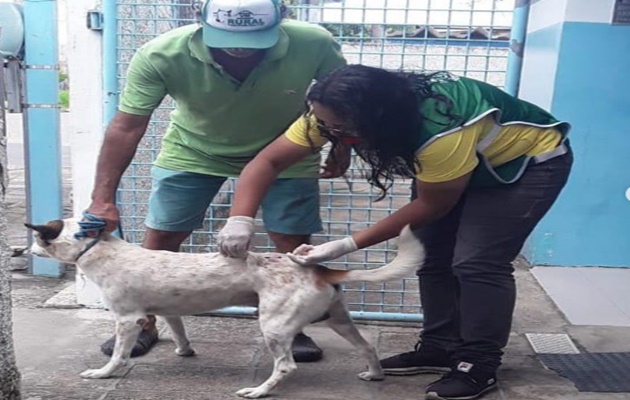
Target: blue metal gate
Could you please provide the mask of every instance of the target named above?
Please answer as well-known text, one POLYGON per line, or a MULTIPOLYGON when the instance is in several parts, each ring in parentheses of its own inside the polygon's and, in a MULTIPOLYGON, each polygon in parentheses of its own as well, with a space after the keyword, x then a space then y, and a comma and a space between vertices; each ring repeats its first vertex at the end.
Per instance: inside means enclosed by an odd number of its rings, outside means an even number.
MULTIPOLYGON (((395 69, 416 70, 445 70, 487 81, 515 92, 520 65, 517 51, 522 40, 527 13, 525 8, 514 11, 514 0, 290 0, 292 17, 321 24, 337 37, 349 62, 395 69)), ((115 112, 118 93, 123 84, 128 63, 137 48, 157 35, 184 24, 194 23, 189 0, 106 0, 104 5, 105 31, 105 82, 107 94, 106 119, 111 118, 115 112)), ((321 212, 325 231, 312 239, 316 243, 337 239, 375 223, 407 203, 410 195, 409 182, 401 180, 384 200, 375 203, 375 194, 362 178, 354 162, 348 173, 348 179, 321 180, 321 212)), ((119 198, 125 237, 132 242, 141 243, 150 188, 149 169, 160 148, 161 137, 166 128, 173 102, 167 98, 156 112, 134 160, 121 182, 119 198)), ((412 276, 400 282, 381 284, 348 284, 343 288, 354 318, 408 321, 421 319, 417 279, 412 276)), ((182 251, 196 252, 215 251, 214 238, 228 214, 235 182, 228 180, 209 209, 202 230, 195 231, 182 247, 182 251)), ((395 252, 389 241, 352 254, 329 264, 337 269, 378 267, 392 258, 395 252)), ((256 248, 261 251, 272 250, 272 245, 261 231, 256 238, 256 248)))

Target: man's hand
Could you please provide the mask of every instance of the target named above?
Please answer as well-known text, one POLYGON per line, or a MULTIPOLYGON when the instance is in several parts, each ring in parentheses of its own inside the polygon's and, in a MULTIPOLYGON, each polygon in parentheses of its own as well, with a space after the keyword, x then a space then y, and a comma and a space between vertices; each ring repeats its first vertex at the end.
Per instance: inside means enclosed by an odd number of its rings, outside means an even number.
POLYGON ((311 265, 335 259, 357 250, 358 248, 353 238, 350 236, 343 239, 332 241, 316 246, 304 244, 295 249, 292 253, 288 253, 288 256, 295 262, 302 265, 311 265))
POLYGON ((229 217, 226 224, 219 233, 217 239, 217 243, 219 251, 222 255, 237 258, 246 258, 249 246, 255 230, 254 218, 243 216, 229 217))
POLYGON ((111 232, 115 231, 118 227, 120 219, 120 213, 118 209, 114 203, 100 202, 94 202, 87 208, 86 212, 91 214, 105 221, 106 225, 104 231, 111 232))

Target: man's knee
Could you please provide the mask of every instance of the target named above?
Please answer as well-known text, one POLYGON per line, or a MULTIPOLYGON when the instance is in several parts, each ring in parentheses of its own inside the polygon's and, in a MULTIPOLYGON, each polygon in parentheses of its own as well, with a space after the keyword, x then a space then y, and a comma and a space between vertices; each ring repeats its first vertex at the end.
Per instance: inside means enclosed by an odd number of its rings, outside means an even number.
POLYGON ((300 245, 310 242, 310 235, 292 235, 284 234, 273 232, 267 232, 273 242, 278 252, 283 253, 291 252, 300 245))
POLYGON ((179 251, 180 244, 190 235, 190 232, 177 232, 157 230, 147 227, 146 230, 143 242, 142 247, 155 250, 166 250, 175 252, 179 251))

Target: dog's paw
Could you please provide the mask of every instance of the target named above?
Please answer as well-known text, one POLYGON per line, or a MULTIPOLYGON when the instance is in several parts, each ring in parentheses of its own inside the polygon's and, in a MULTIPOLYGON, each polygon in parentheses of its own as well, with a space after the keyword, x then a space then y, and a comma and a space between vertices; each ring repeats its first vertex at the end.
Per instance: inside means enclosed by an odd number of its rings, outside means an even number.
POLYGON ((181 357, 190 357, 195 355, 195 350, 189 347, 188 348, 178 349, 175 350, 176 355, 180 356, 181 357))
POLYGON ((236 392, 237 395, 241 397, 253 399, 263 397, 267 395, 268 394, 266 391, 262 390, 257 387, 258 388, 245 388, 240 390, 236 392))
POLYGON ((384 373, 380 372, 381 373, 375 373, 370 371, 367 371, 360 373, 357 375, 359 379, 366 381, 379 381, 384 380, 385 376, 384 373))
POLYGON ((102 379, 107 378, 111 375, 99 369, 89 369, 80 373, 80 377, 88 379, 102 379))

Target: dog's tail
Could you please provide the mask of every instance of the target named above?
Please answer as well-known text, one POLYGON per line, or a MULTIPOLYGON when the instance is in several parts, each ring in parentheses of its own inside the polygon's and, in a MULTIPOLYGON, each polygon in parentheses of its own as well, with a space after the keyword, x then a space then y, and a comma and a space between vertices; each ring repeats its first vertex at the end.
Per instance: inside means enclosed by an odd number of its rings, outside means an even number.
POLYGON ((396 257, 389 263, 379 268, 367 270, 351 270, 353 271, 335 270, 322 267, 317 271, 320 278, 331 284, 360 281, 382 282, 401 279, 406 277, 410 277, 417 269, 421 267, 425 259, 425 250, 423 245, 419 238, 415 236, 408 225, 403 228, 397 242, 398 248, 396 257))

